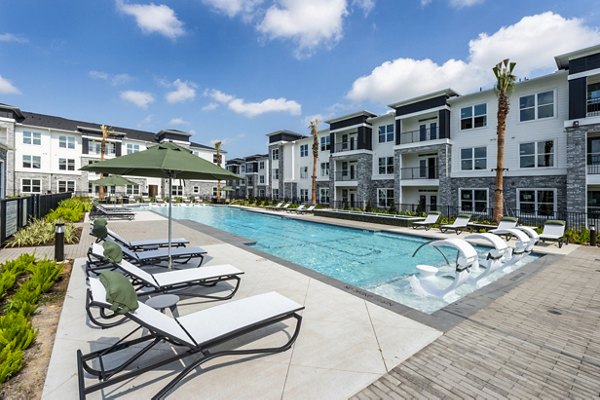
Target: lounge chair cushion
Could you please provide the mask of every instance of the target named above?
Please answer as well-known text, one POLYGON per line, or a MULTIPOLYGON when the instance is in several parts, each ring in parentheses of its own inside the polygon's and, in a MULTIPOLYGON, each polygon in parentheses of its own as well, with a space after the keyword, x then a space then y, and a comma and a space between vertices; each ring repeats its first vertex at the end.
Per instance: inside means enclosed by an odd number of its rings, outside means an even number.
POLYGON ((96 218, 94 221, 94 225, 107 226, 108 220, 104 218, 96 218))
POLYGON ((100 218, 94 220, 93 226, 91 231, 91 235, 101 240, 105 239, 108 234, 107 226, 106 228, 107 223, 106 219, 100 218))
POLYGON ((106 271, 100 275, 99 279, 105 288, 106 292, 106 299, 111 305, 111 310, 117 314, 125 314, 133 311, 138 308, 138 302, 137 295, 133 286, 129 280, 122 274, 112 271, 106 271))
POLYGON ((103 244, 103 257, 107 260, 113 263, 120 263, 123 258, 123 254, 122 249, 117 243, 105 241, 103 244))

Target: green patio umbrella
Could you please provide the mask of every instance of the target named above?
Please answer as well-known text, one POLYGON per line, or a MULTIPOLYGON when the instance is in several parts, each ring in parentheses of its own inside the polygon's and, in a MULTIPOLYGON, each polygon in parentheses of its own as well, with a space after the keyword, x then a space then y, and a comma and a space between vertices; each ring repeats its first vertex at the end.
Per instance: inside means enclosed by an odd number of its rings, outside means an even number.
POLYGON ((103 177, 97 180, 91 181, 91 183, 97 186, 118 186, 137 185, 137 183, 123 177, 119 175, 111 175, 109 176, 103 177))
POLYGON ((150 147, 143 151, 126 155, 103 161, 82 167, 81 170, 122 175, 168 178, 169 184, 168 197, 169 201, 168 212, 168 240, 169 268, 172 268, 171 249, 172 227, 171 188, 172 179, 192 179, 209 180, 242 179, 238 176, 210 162, 192 154, 190 150, 170 142, 166 142, 150 147))

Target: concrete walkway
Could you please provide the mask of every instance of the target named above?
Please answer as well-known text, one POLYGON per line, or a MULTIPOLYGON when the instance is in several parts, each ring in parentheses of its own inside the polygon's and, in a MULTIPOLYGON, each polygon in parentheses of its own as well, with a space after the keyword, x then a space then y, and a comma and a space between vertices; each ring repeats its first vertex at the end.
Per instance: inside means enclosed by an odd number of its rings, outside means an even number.
POLYGON ((561 258, 541 270, 520 285, 470 317, 355 396, 353 400, 380 399, 480 398, 557 399, 573 398, 590 399, 600 396, 600 251, 596 248, 580 247, 566 258, 561 258))

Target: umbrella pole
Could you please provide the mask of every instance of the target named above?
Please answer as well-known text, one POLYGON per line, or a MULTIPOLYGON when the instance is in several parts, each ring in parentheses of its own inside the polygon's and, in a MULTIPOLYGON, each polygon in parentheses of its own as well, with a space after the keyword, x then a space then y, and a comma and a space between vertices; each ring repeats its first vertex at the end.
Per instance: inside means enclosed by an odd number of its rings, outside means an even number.
POLYGON ((168 266, 169 270, 173 270, 172 261, 171 251, 172 229, 172 214, 171 191, 171 185, 172 179, 169 175, 168 186, 168 266))

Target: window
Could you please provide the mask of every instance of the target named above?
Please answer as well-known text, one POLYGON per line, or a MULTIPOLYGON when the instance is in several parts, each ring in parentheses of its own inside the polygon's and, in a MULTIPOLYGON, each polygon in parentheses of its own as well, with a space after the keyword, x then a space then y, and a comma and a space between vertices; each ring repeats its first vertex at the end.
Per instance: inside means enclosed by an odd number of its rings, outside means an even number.
POLYGON ((473 106, 465 107, 461 108, 461 129, 463 130, 475 128, 484 127, 487 125, 487 104, 479 104, 473 106))
MULTIPOLYGON (((89 142, 88 140, 88 153, 91 154, 100 154, 101 152, 101 142, 97 141, 90 140, 89 142)), ((107 142, 105 148, 105 154, 115 154, 116 152, 116 147, 115 143, 113 143, 107 142)))
POLYGON ((488 205, 488 193, 487 189, 460 189, 460 210, 464 212, 486 212, 488 205))
POLYGON ((307 157, 308 155, 308 144, 302 144, 300 147, 300 157, 307 157))
POLYGON ((378 188, 377 191, 377 204, 379 208, 389 208, 393 206, 394 204, 394 190, 389 188, 378 188))
POLYGON ((548 91, 541 93, 520 97, 519 101, 520 113, 520 122, 535 120, 536 119, 549 118, 554 116, 554 91, 548 91))
POLYGON ((71 180, 66 180, 68 181, 62 180, 57 181, 58 193, 75 192, 75 181, 71 180))
POLYGON ((487 147, 476 147, 474 148, 467 148, 461 149, 461 170, 485 170, 487 167, 487 147))
POLYGON ((213 163, 220 166, 221 164, 222 159, 222 155, 220 154, 213 154, 213 163))
POLYGON ((41 169, 41 156, 23 155, 23 156, 23 168, 41 169))
POLYGON ((279 160, 279 149, 273 149, 272 152, 272 160, 279 160))
POLYGON ((134 144, 128 143, 126 146, 126 148, 127 154, 131 154, 136 153, 140 151, 140 145, 138 144, 134 144))
POLYGON ((200 193, 200 189, 199 186, 193 186, 192 190, 193 194, 198 194, 200 193))
POLYGON ((183 186, 177 185, 172 185, 171 188, 171 195, 174 196, 182 196, 183 194, 183 186))
POLYGON ((73 159, 69 159, 59 158, 59 170, 66 171, 74 171, 75 169, 75 160, 73 159))
POLYGON ((300 178, 303 179, 307 179, 308 177, 308 167, 306 166, 302 167, 300 167, 300 178))
POLYGON ((328 177, 329 175, 329 162, 325 162, 320 164, 321 174, 322 177, 328 177))
POLYGON ((329 188, 320 188, 319 191, 319 203, 322 204, 328 204, 329 202, 329 188))
POLYGON ((394 158, 392 157, 380 157, 379 160, 379 173, 380 175, 387 174, 393 174, 394 172, 394 158))
POLYGON ((542 216, 554 216, 556 208, 556 193, 555 189, 518 189, 518 207, 521 213, 529 213, 542 216))
POLYGON ((218 188, 215 186, 213 187, 212 188, 212 196, 215 197, 216 197, 218 192, 218 188))
POLYGON ((278 200, 279 198, 279 189, 274 188, 273 190, 272 188, 272 198, 278 200))
POLYGON ((554 141, 550 140, 551 141, 544 141, 525 143, 521 143, 519 147, 520 163, 520 168, 533 168, 537 167, 542 168, 554 166, 554 141))
POLYGON ((265 196, 265 189, 259 189, 258 194, 259 197, 264 198, 265 196))
POLYGON ((259 168, 260 170, 264 170, 265 168, 265 163, 264 161, 260 161, 259 164, 259 168))
POLYGON ((394 124, 387 124, 389 125, 380 126, 379 129, 379 143, 389 142, 394 140, 394 124))
POLYGON ((63 135, 59 135, 59 147, 62 148, 74 149, 75 147, 75 137, 63 135))
POLYGON ((302 202, 308 202, 308 198, 309 196, 308 194, 309 190, 307 189, 300 189, 300 199, 298 199, 302 202))
POLYGON ((129 195, 138 195, 140 194, 139 185, 135 184, 130 184, 126 185, 126 193, 129 195))
POLYGON ((23 144, 41 145, 41 133, 39 132, 24 131, 23 134, 23 144))
POLYGON ((324 136, 320 138, 320 150, 322 151, 326 151, 330 150, 330 136, 324 136))
POLYGON ((22 179, 22 183, 21 190, 24 193, 41 193, 41 180, 39 179, 22 179))
POLYGON ((265 182, 265 177, 264 175, 260 175, 259 178, 259 182, 260 184, 264 184, 265 182))
POLYGON ((273 168, 273 179, 279 179, 279 169, 275 168, 274 170, 273 168))

